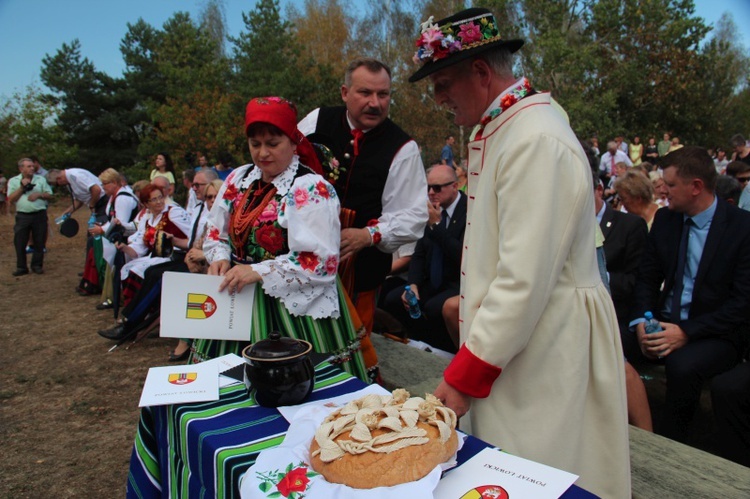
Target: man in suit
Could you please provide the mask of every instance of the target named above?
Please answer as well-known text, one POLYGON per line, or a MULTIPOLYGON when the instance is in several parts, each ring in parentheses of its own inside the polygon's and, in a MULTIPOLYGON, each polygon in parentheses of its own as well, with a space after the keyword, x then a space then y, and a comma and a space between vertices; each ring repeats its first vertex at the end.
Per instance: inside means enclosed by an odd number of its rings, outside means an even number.
POLYGON ((661 209, 656 213, 638 276, 631 328, 622 338, 627 357, 632 361, 638 358, 663 359, 666 369, 667 384, 665 407, 660 433, 679 441, 685 441, 691 421, 698 404, 703 383, 734 367, 740 359, 745 326, 750 318, 750 214, 736 208, 715 195, 716 173, 712 160, 703 148, 686 146, 669 154, 662 161, 665 182, 668 189, 669 207, 661 209), (646 311, 652 311, 662 324, 663 331, 646 335, 642 317, 646 311))
POLYGON ((648 229, 644 219, 638 216, 628 213, 617 211, 603 201, 603 194, 604 190, 601 182, 598 178, 594 178, 594 201, 597 219, 604 236, 604 248, 607 271, 612 299, 614 303, 617 317, 621 332, 627 326, 633 301, 633 293, 642 251, 647 239, 648 229))
POLYGON ((429 219, 423 237, 418 241, 409 266, 408 282, 419 300, 423 318, 413 319, 407 313, 408 306, 403 288, 394 289, 386 296, 385 308, 406 326, 410 333, 410 337, 419 340, 446 351, 456 352, 458 345, 453 342, 446 329, 442 314, 443 303, 449 298, 458 295, 460 287, 460 270, 463 238, 466 222, 466 212, 467 204, 466 195, 458 190, 457 177, 455 171, 451 166, 439 164, 428 169, 427 176, 429 201, 428 205, 429 219))

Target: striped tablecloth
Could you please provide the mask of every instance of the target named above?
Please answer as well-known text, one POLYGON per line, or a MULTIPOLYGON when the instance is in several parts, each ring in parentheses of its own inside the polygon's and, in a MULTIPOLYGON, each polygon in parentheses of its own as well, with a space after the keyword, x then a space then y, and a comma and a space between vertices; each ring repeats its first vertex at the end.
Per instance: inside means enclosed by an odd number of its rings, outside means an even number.
MULTIPOLYGON (((259 407, 247 393, 243 383, 220 389, 220 400, 212 402, 149 407, 142 409, 130 463, 127 486, 127 497, 192 497, 209 498, 216 497, 239 498, 240 480, 245 471, 253 464, 261 450, 281 444, 289 424, 276 409, 259 407)), ((317 365, 315 386, 310 401, 321 400, 356 391, 365 387, 364 383, 328 363, 317 365)), ((489 444, 470 436, 457 457, 460 465, 489 444)), ((578 487, 572 486, 563 497, 567 499, 596 497, 578 487)))

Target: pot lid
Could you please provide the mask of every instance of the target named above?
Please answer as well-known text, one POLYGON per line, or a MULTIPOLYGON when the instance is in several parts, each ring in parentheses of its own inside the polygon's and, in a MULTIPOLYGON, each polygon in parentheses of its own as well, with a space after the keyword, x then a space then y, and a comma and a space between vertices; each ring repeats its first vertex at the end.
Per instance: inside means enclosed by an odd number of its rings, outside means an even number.
POLYGON ((308 353, 312 350, 312 345, 306 341, 283 336, 277 331, 272 331, 267 338, 259 341, 253 344, 243 355, 254 360, 264 360, 268 361, 279 360, 284 360, 301 356, 308 353))

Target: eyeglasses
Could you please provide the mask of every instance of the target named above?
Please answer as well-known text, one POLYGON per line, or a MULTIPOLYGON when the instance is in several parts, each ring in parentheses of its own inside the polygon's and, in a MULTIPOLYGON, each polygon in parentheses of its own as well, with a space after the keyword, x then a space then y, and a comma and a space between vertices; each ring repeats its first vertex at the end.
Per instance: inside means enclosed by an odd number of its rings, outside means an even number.
POLYGON ((194 188, 199 187, 197 188, 203 187, 209 184, 205 183, 193 182, 192 187, 194 188))
POLYGON ((206 195, 205 198, 205 200, 214 200, 216 197, 216 195, 206 195))
POLYGON ((741 183, 747 183, 749 180, 750 182, 750 177, 736 177, 737 180, 741 183))
POLYGON ((152 202, 155 203, 163 202, 165 198, 163 197, 165 196, 159 196, 157 197, 148 199, 151 204, 152 202))
POLYGON ((454 182, 455 181, 451 181, 443 184, 432 184, 428 185, 428 193, 430 189, 432 190, 436 193, 440 193, 443 187, 445 187, 453 184, 454 182))

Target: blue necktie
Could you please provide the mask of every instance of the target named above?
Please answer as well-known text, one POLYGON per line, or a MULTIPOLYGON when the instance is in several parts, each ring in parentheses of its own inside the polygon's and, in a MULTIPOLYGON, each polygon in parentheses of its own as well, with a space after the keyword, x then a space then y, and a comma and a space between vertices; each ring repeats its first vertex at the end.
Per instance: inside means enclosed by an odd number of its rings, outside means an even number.
MULTIPOLYGON (((430 268, 430 282, 435 289, 439 288, 442 283, 443 273, 443 254, 442 247, 436 243, 433 246, 432 256, 430 268)), ((440 226, 444 228, 448 218, 447 210, 442 210, 440 226)))
POLYGON ((680 312, 681 310, 681 298, 684 287, 683 283, 687 256, 687 252, 690 229, 694 224, 691 218, 687 218, 684 223, 678 253, 677 266, 675 274, 671 310, 670 314, 672 322, 676 324, 681 320, 680 312))

